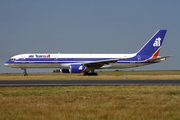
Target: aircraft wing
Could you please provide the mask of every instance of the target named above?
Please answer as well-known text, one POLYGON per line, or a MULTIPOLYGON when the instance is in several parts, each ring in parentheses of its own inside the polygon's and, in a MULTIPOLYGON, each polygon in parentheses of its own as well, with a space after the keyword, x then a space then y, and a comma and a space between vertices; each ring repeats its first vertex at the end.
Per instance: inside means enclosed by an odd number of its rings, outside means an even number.
POLYGON ((171 56, 166 56, 162 57, 154 58, 147 59, 147 61, 152 62, 157 62, 165 60, 168 58, 173 57, 171 56))
POLYGON ((87 66, 88 67, 100 68, 101 67, 105 65, 109 65, 111 63, 115 63, 119 60, 121 59, 110 59, 108 60, 104 60, 89 62, 84 62, 83 64, 87 66))

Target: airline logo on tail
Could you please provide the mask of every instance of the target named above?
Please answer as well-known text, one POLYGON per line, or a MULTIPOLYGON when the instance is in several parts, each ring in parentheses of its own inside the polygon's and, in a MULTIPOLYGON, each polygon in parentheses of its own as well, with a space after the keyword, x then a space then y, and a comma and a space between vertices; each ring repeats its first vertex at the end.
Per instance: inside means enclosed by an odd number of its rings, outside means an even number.
POLYGON ((153 44, 154 47, 159 47, 160 45, 161 38, 159 37, 157 38, 156 38, 155 42, 153 44))

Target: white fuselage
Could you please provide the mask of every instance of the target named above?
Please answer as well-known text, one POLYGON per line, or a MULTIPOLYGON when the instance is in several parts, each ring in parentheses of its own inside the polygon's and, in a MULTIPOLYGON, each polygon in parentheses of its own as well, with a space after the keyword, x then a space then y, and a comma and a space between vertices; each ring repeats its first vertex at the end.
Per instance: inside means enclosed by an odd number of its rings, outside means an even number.
POLYGON ((105 65, 99 68, 95 68, 98 69, 119 69, 137 67, 142 66, 150 64, 150 63, 143 62, 145 61, 139 62, 142 61, 138 58, 133 60, 127 60, 136 56, 136 53, 132 54, 37 54, 31 53, 33 54, 21 54, 11 57, 11 59, 14 59, 14 64, 8 64, 8 67, 15 68, 61 68, 61 64, 65 64, 90 62, 102 60, 113 59, 118 59, 120 60, 115 63, 110 63, 109 65, 105 65))

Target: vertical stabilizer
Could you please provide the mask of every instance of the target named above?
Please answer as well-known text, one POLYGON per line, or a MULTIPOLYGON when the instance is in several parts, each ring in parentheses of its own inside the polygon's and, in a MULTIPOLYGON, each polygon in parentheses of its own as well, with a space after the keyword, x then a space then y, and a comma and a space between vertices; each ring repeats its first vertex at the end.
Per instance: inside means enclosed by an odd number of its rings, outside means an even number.
POLYGON ((137 55, 139 55, 148 56, 153 58, 157 58, 158 55, 162 45, 165 35, 167 30, 158 30, 150 39, 137 53, 137 55))

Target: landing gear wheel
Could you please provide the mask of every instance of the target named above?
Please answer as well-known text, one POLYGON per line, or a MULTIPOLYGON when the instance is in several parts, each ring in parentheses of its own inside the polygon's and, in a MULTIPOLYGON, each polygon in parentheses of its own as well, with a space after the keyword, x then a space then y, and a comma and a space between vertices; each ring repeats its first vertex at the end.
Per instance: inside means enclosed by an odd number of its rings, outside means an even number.
POLYGON ((21 68, 21 70, 24 70, 24 76, 28 76, 26 69, 27 68, 21 68))
POLYGON ((98 76, 98 73, 93 73, 93 76, 98 76))
POLYGON ((89 74, 88 72, 85 72, 84 75, 85 76, 89 74))
POLYGON ((93 67, 90 68, 91 73, 86 72, 85 71, 84 76, 88 75, 86 76, 98 76, 98 73, 95 73, 95 71, 93 67))
POLYGON ((24 76, 28 76, 28 74, 24 74, 24 76))
POLYGON ((86 73, 88 72, 84 73, 84 76, 87 76, 85 75, 90 76, 98 76, 98 73, 86 73))

